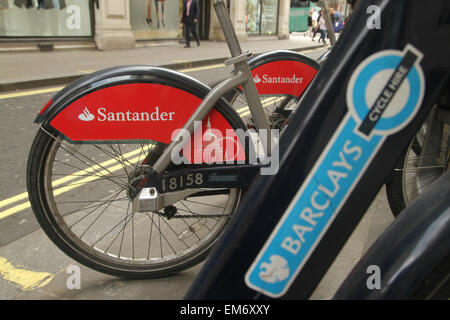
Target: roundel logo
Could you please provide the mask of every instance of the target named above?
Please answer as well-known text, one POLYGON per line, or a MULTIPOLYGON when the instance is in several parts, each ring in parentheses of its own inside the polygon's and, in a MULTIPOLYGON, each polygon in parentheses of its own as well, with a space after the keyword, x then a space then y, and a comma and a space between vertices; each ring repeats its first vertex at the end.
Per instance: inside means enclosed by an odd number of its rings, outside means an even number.
POLYGON ((423 54, 411 45, 407 45, 403 51, 395 50, 384 50, 369 57, 360 64, 352 75, 347 88, 346 97, 350 113, 359 125, 358 132, 365 136, 369 136, 373 134, 384 135, 392 134, 404 128, 414 117, 422 103, 425 87, 424 75, 420 64, 423 54))

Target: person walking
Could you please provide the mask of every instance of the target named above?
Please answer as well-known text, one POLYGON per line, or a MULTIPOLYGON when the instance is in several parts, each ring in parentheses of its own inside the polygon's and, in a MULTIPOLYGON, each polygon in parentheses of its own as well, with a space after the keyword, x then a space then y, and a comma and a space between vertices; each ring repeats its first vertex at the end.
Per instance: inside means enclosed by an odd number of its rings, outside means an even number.
POLYGON ((200 42, 197 30, 197 25, 199 17, 199 5, 198 0, 184 0, 183 7, 182 23, 185 25, 185 33, 186 43, 185 48, 190 48, 190 37, 191 32, 197 42, 197 46, 200 46, 200 42))
POLYGON ((305 38, 307 35, 311 35, 312 36, 313 23, 312 16, 313 11, 312 9, 309 13, 308 19, 307 21, 308 25, 308 29, 305 33, 305 38))
POLYGON ((164 9, 164 0, 155 0, 155 5, 157 21, 157 27, 159 30, 160 26, 160 17, 161 15, 161 21, 163 29, 165 26, 164 9), (161 3, 161 14, 160 16, 158 1, 159 2, 161 3))
POLYGON ((313 34, 312 36, 312 40, 313 42, 316 35, 319 31, 319 27, 318 24, 320 16, 320 15, 315 9, 314 12, 312 14, 312 18, 313 28, 312 27, 313 34))
POLYGON ((326 33, 327 31, 325 19, 324 19, 322 11, 320 11, 320 16, 318 22, 319 25, 318 26, 320 34, 319 43, 321 39, 325 45, 326 42, 325 40, 326 36, 326 33))

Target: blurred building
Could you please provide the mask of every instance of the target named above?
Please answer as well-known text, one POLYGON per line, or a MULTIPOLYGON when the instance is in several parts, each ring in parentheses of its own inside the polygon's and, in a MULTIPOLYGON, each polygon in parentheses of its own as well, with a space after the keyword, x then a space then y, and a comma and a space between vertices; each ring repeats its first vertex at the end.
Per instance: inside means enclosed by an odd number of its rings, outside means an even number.
MULTIPOLYGON (((308 18, 309 14, 312 9, 320 10, 320 7, 317 6, 317 2, 308 1, 300 0, 291 0, 290 4, 289 25, 289 32, 305 32, 308 28, 308 18)), ((332 8, 340 13, 344 17, 348 16, 351 9, 346 0, 326 0, 327 4, 329 8, 332 8)))
MULTIPOLYGON (((25 50, 39 47, 43 49, 60 48, 95 47, 101 50, 128 48, 150 41, 170 41, 183 39, 183 27, 180 22, 183 0, 0 0, 0 50, 4 51, 12 47, 25 50)), ((244 41, 251 38, 268 37, 283 39, 289 37, 289 22, 291 6, 291 0, 225 0, 239 40, 244 41)), ((224 40, 211 0, 198 0, 201 8, 199 31, 202 39, 217 40, 224 40)))

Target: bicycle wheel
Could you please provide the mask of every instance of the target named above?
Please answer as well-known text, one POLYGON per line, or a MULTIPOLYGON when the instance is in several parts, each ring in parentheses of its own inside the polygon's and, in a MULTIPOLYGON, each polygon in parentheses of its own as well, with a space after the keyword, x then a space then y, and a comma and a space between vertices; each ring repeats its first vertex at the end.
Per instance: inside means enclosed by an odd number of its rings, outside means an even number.
MULTIPOLYGON (((132 210, 131 195, 136 185, 159 157, 167 145, 152 141, 73 144, 69 142, 58 132, 45 124, 38 132, 32 146, 28 163, 27 184, 31 205, 38 221, 45 232, 58 247, 76 261, 98 271, 121 277, 136 278, 150 278, 170 275, 194 266, 204 260, 210 249, 221 234, 230 218, 237 209, 242 193, 242 189, 200 189, 195 193, 159 211, 138 213, 132 210)), ((227 119, 234 129, 245 129, 242 121, 219 105, 216 109, 227 119)))
MULTIPOLYGON (((296 107, 299 98, 289 95, 279 95, 273 94, 271 95, 259 95, 267 118, 272 129, 282 130, 287 123, 287 120, 296 107)), ((229 95, 228 100, 233 108, 241 117, 248 128, 255 128, 250 112, 246 98, 242 91, 236 89, 229 95)))
POLYGON ((386 184, 386 191, 389 204, 394 216, 398 216, 404 208, 405 208, 421 194, 437 178, 449 169, 449 136, 450 132, 448 123, 444 122, 440 116, 440 108, 435 108, 420 129, 410 144, 405 154, 401 159, 390 182, 386 184))

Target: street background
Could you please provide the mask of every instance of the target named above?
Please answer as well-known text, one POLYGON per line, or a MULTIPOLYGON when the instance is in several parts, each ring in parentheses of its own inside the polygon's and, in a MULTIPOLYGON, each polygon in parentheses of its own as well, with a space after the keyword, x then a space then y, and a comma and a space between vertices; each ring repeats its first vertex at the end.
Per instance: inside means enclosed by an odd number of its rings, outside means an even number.
MULTIPOLYGON (((202 265, 196 267, 172 277, 148 280, 125 280, 99 273, 81 266, 81 289, 67 289, 67 280, 70 275, 70 266, 79 265, 54 246, 40 228, 34 217, 25 197, 26 164, 29 150, 38 126, 33 123, 35 116, 50 98, 65 85, 79 77, 107 67, 140 64, 166 67, 180 71, 209 85, 227 77, 232 69, 223 67, 223 62, 229 55, 225 42, 202 41, 201 46, 185 49, 177 42, 160 43, 156 45, 146 45, 139 48, 107 51, 87 50, 60 50, 48 52, 18 52, 0 53, 0 128, 1 132, 0 157, 0 276, 0 299, 182 299, 202 265)), ((313 295, 311 299, 329 299, 361 256, 393 219, 387 203, 383 188, 313 295)), ((274 50, 295 50, 316 59, 326 48, 300 33, 290 35, 290 40, 259 40, 242 42, 242 48, 257 54, 274 50)))

